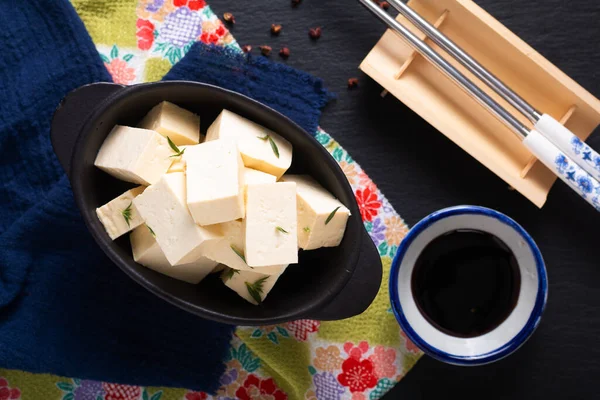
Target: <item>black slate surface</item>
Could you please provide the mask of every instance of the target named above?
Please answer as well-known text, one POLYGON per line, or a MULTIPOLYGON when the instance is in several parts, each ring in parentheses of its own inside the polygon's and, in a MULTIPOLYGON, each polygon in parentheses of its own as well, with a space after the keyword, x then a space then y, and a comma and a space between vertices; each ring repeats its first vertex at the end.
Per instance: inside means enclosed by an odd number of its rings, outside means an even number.
MULTIPOLYGON (((211 6, 219 14, 228 11, 235 15, 237 23, 232 31, 241 44, 272 45, 275 55, 280 46, 287 45, 291 51, 288 64, 323 78, 328 88, 338 94, 338 100, 326 107, 321 126, 338 140, 362 166, 409 224, 413 224, 432 211, 448 206, 463 204, 477 204, 497 209, 514 218, 530 232, 543 252, 547 265, 550 284, 548 305, 541 325, 532 338, 514 355, 493 365, 470 368, 449 366, 425 357, 386 398, 411 399, 458 398, 513 399, 596 398, 600 372, 600 347, 596 345, 600 332, 600 236, 594 224, 600 221, 600 216, 560 182, 555 185, 544 208, 540 211, 518 193, 507 189, 507 185, 391 96, 381 99, 379 86, 357 70, 360 62, 385 30, 357 1, 304 0, 298 8, 290 7, 290 0, 212 0, 211 6), (323 36, 315 43, 308 38, 308 28, 323 26, 323 36), (348 91, 345 83, 349 77, 359 77, 361 86, 356 90, 348 91), (271 37, 269 31, 271 23, 281 23, 284 27, 280 37, 271 37)), ((598 42, 600 35, 600 2, 593 0, 476 0, 480 5, 596 96, 600 96, 600 54, 598 42)), ((588 142, 600 150, 600 134, 595 134, 588 142)))

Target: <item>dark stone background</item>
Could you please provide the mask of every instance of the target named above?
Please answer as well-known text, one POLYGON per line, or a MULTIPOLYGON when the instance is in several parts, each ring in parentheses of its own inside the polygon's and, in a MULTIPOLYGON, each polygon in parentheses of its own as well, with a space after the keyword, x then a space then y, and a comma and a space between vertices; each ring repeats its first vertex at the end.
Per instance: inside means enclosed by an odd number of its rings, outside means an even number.
MULTIPOLYGON (((298 8, 292 8, 289 0, 213 0, 209 3, 218 15, 228 11, 235 15, 237 22, 232 32, 241 44, 270 44, 275 52, 284 44, 292 50, 288 64, 322 78, 330 90, 338 93, 338 99, 326 107, 320 125, 344 146, 368 173, 402 216, 411 225, 434 210, 458 204, 475 204, 494 208, 511 216, 530 232, 543 252, 547 265, 550 284, 548 305, 541 325, 532 338, 514 355, 493 365, 470 368, 449 366, 425 357, 387 397, 409 399, 460 398, 511 399, 597 398, 596 390, 600 368, 600 348, 596 346, 600 331, 600 264, 599 260, 600 236, 592 223, 600 218, 596 212, 561 183, 555 185, 544 208, 540 211, 518 193, 507 190, 507 185, 430 126, 392 96, 380 97, 381 88, 356 68, 384 31, 384 27, 355 1, 305 0, 298 8), (308 38, 308 28, 323 26, 323 36, 316 44, 308 38), (270 23, 281 23, 284 27, 280 37, 270 37, 270 23), (349 77, 359 77, 361 86, 356 90, 348 91, 346 85, 349 77)), ((596 96, 600 96, 600 54, 598 50, 600 3, 594 0, 476 0, 480 5, 596 96)), ((594 135, 588 142, 600 149, 600 135, 594 135)))

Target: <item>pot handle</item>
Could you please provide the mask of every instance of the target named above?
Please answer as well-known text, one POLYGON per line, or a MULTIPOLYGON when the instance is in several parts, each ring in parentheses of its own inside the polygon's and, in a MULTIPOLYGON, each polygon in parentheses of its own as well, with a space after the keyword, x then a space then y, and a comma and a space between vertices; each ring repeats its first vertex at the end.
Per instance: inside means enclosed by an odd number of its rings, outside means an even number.
POLYGON ((94 109, 103 101, 125 86, 112 83, 101 82, 83 86, 72 91, 65 96, 56 109, 52 120, 50 136, 52 145, 55 153, 61 165, 69 177, 72 154, 78 137, 81 130, 94 109))
POLYGON ((323 308, 317 311, 312 312, 305 318, 320 320, 337 320, 349 318, 357 315, 363 312, 368 308, 375 298, 381 285, 382 277, 382 264, 380 255, 375 245, 365 229, 363 231, 362 246, 356 268, 350 280, 338 295, 328 304, 323 308))

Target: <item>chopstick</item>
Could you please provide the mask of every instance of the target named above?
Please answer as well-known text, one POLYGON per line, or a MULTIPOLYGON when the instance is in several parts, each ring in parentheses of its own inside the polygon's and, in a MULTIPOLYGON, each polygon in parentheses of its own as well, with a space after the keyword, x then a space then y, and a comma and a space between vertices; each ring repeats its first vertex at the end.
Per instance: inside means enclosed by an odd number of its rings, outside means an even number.
MULTIPOLYGON (((460 57, 459 61, 468 69, 473 70, 476 76, 487 75, 502 85, 496 85, 500 95, 510 103, 522 106, 528 105, 531 110, 527 111, 522 111, 528 118, 536 120, 536 125, 531 130, 447 61, 436 51, 400 23, 393 18, 371 0, 359 0, 363 5, 411 46, 493 115, 508 127, 540 161, 590 204, 600 211, 600 199, 597 194, 600 193, 600 182, 572 159, 583 158, 571 150, 571 141, 574 136, 571 132, 553 119, 554 123, 547 118, 545 114, 538 118, 539 113, 525 101, 480 65, 464 52, 455 44, 421 18, 413 18, 419 15, 411 10, 410 15, 406 10, 407 6, 394 0, 391 4, 405 12, 421 25, 425 26, 422 22, 428 25, 427 30, 434 32, 438 40, 460 57), (537 130, 541 125, 544 134, 559 139, 560 146, 564 152, 559 149, 554 141, 548 139, 537 130), (563 153, 572 153, 577 157, 569 156, 563 153), (505 94, 512 92, 512 96, 505 94)), ((589 158, 594 158, 591 152, 589 158)))
POLYGON ((451 40, 423 18, 411 8, 400 0, 389 0, 388 2, 403 16, 431 39, 435 43, 454 58, 464 67, 472 73, 534 124, 534 129, 546 137, 573 159, 577 161, 581 167, 598 180, 600 180, 600 155, 580 140, 570 131, 548 114, 543 114, 521 97, 451 40))

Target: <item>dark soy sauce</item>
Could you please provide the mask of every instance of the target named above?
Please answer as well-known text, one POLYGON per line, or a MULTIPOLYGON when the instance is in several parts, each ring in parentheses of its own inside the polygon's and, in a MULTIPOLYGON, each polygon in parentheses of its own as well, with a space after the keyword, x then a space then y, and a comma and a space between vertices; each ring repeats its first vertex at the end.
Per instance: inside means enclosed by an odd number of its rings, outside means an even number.
POLYGON ((506 244, 495 236, 485 232, 473 230, 456 230, 445 234, 435 239, 425 247, 416 262, 413 272, 411 285, 414 298, 421 313, 430 323, 440 330, 450 335, 460 337, 475 337, 491 331, 503 322, 516 306, 520 287, 520 273, 516 259, 506 244))

